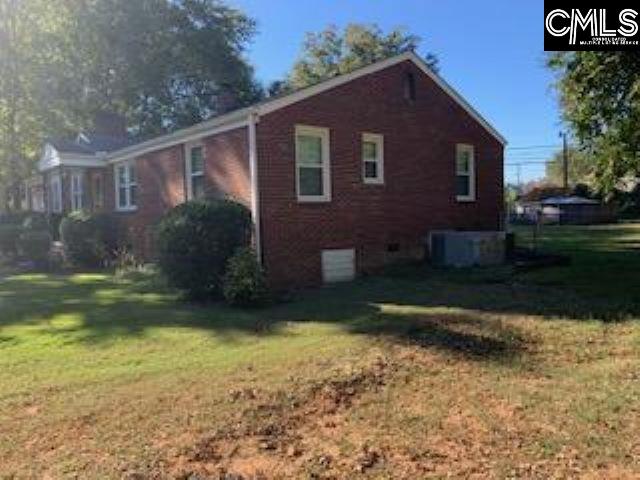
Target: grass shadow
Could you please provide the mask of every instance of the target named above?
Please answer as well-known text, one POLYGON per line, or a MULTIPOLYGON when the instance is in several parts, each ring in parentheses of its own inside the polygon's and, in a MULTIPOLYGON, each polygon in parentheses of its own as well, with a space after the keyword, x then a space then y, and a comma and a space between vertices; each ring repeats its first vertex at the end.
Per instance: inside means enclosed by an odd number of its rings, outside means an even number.
MULTIPOLYGON (((485 329, 493 316, 533 316, 549 319, 619 321, 640 318, 640 283, 636 280, 640 267, 640 255, 627 245, 625 251, 597 251, 583 229, 556 230, 562 237, 552 243, 559 251, 571 251, 575 261, 568 267, 558 267, 522 274, 516 273, 509 267, 460 270, 438 270, 415 266, 398 269, 384 276, 367 278, 348 284, 301 292, 290 303, 277 305, 261 310, 238 310, 220 304, 196 305, 186 303, 151 272, 140 272, 133 276, 120 278, 102 274, 58 275, 28 275, 9 277, 0 280, 0 328, 16 325, 33 325, 48 333, 68 336, 67 341, 98 344, 126 336, 144 336, 152 329, 170 327, 206 330, 230 343, 240 336, 285 334, 287 322, 316 322, 336 324, 355 333, 394 336, 398 339, 453 352, 466 352, 471 356, 509 358, 522 347, 523 339, 518 340, 518 332, 473 330, 474 319, 481 321, 485 329), (573 240, 564 234, 576 231, 573 240)), ((640 235, 640 228, 625 227, 610 243, 620 240, 619 236, 640 235)), ((607 243, 606 234, 595 233, 598 243, 607 243)))
POLYGON ((464 313, 407 315, 386 313, 375 316, 369 321, 356 322, 348 328, 353 333, 374 336, 381 336, 403 344, 413 345, 425 349, 433 349, 465 358, 470 360, 508 363, 520 357, 525 351, 525 346, 533 341, 513 326, 505 325, 500 321, 486 319, 464 313))

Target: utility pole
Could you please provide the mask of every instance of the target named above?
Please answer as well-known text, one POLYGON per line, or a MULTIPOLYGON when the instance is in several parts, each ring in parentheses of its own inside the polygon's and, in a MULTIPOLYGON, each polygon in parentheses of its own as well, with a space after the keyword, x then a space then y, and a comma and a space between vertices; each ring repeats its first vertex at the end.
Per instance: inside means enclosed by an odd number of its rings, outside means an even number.
POLYGON ((561 132, 560 135, 563 140, 563 186, 565 193, 569 193, 569 163, 567 141, 567 137, 566 132, 561 132))

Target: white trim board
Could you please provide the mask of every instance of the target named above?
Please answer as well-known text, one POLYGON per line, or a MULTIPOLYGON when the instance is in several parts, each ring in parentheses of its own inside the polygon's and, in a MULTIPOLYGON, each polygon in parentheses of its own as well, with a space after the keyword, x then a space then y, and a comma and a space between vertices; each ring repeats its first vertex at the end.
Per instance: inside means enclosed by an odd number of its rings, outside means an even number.
POLYGON ((108 163, 115 163, 181 144, 200 140, 205 137, 241 128, 246 127, 248 123, 247 117, 250 110, 244 109, 233 114, 225 115, 221 117, 217 117, 209 121, 198 124, 183 130, 179 130, 171 134, 163 136, 113 152, 106 157, 108 163), (237 120, 240 116, 241 120, 237 120))
POLYGON ((37 166, 39 172, 44 172, 60 166, 81 167, 102 167, 106 166, 104 155, 92 154, 85 154, 65 152, 60 152, 51 143, 46 143, 43 149, 43 152, 37 166))

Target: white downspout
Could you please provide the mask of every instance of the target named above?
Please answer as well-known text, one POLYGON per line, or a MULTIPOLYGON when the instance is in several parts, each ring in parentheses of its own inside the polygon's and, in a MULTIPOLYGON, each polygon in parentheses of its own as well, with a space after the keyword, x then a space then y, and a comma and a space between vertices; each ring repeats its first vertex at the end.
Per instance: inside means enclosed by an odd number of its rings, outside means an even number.
POLYGON ((262 254, 261 231, 259 195, 258 176, 258 162, 256 134, 256 124, 258 120, 256 112, 249 113, 248 123, 249 159, 251 186, 251 210, 254 227, 256 256, 259 263, 262 264, 262 254))

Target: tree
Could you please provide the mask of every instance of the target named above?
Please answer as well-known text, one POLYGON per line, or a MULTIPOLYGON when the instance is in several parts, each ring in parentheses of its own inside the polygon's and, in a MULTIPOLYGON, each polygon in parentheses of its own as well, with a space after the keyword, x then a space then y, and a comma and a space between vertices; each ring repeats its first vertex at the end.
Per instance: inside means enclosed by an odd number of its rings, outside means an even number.
POLYGON ((640 52, 558 52, 549 55, 548 64, 558 75, 556 86, 559 91, 564 118, 572 128, 581 148, 588 153, 593 162, 596 185, 600 191, 607 193, 612 192, 620 180, 629 176, 636 177, 640 176, 640 77, 640 52))
MULTIPOLYGON (((587 154, 575 148, 568 147, 568 175, 569 185, 572 186, 582 183, 588 184, 592 182, 592 175, 594 168, 594 160, 587 154)), ((546 171, 545 180, 549 183, 555 185, 563 185, 564 179, 564 160, 562 151, 557 151, 546 165, 546 171)))
POLYGON ((89 126, 97 111, 106 110, 125 115, 134 136, 143 137, 172 131, 253 102, 262 96, 262 89, 255 81, 252 69, 243 58, 245 46, 255 33, 255 22, 240 12, 213 0, 0 0, 0 191, 9 192, 7 197, 16 199, 20 181, 32 172, 45 137, 67 134, 89 126))
POLYGON ((255 33, 255 22, 237 10, 230 8, 215 0, 73 0, 78 6, 75 22, 73 63, 81 68, 72 69, 58 81, 62 89, 71 87, 82 93, 77 109, 90 119, 95 110, 110 110, 126 115, 135 135, 145 136, 163 133, 187 126, 256 101, 263 93, 254 79, 253 71, 243 58, 245 46, 255 33))
POLYGON ((47 84, 54 69, 58 67, 61 56, 57 39, 65 35, 63 11, 57 7, 56 2, 45 0, 0 0, 0 187, 5 193, 4 203, 10 208, 17 208, 15 202, 19 195, 20 180, 31 172, 40 147, 40 143, 46 129, 54 133, 64 127, 66 122, 60 110, 47 101, 47 84))
MULTIPOLYGON (((350 72, 358 68, 375 62, 381 59, 405 52, 415 50, 420 40, 417 36, 405 33, 402 29, 397 28, 386 34, 376 25, 349 24, 342 32, 333 25, 318 33, 308 33, 303 45, 302 57, 295 63, 287 80, 287 88, 292 89, 304 87, 338 75, 350 72)), ((432 54, 427 54, 426 61, 432 69, 437 70, 437 58, 432 54)))

